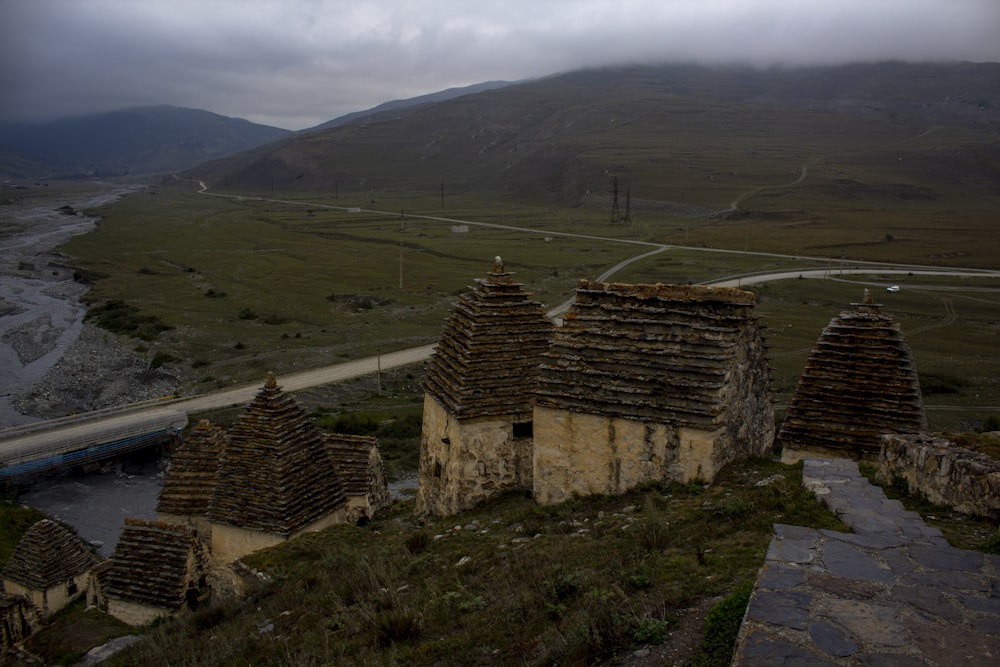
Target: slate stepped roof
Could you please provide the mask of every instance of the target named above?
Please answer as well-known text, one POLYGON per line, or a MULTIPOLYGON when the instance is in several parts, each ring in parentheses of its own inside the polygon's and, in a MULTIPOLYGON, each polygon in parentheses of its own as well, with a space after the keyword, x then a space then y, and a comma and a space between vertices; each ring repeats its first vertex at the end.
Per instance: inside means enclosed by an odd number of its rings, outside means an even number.
POLYGON ((346 499, 342 481, 337 474, 325 448, 322 434, 292 398, 282 392, 271 374, 266 383, 229 432, 229 442, 225 449, 208 512, 209 520, 244 528, 289 536, 344 506, 346 499))
POLYGON ((435 352, 426 369, 423 389, 458 419, 500 415, 514 415, 525 422, 531 419, 533 393, 537 382, 537 363, 542 352, 547 348, 553 327, 545 315, 541 304, 530 299, 530 293, 523 291, 521 283, 515 282, 498 257, 491 272, 456 303, 447 321, 435 352))
POLYGON ((206 420, 201 420, 190 432, 174 453, 158 501, 157 512, 181 516, 202 516, 206 514, 217 477, 220 462, 226 442, 225 432, 220 426, 211 424, 206 420))
POLYGON ((880 306, 872 303, 866 289, 866 299, 830 321, 811 351, 778 437, 780 445, 790 449, 818 447, 873 453, 879 452, 878 434, 886 433, 916 433, 927 429, 919 382, 911 351, 893 317, 879 311, 880 306))
POLYGON ((48 519, 42 519, 28 529, 16 546, 3 572, 3 578, 15 582, 32 590, 44 591, 58 585, 65 585, 70 579, 86 572, 96 564, 97 559, 78 536, 62 525, 48 519))
POLYGON ((349 496, 361 496, 368 495, 372 488, 370 457, 373 448, 377 447, 377 439, 371 436, 366 436, 343 434, 325 434, 324 441, 343 483, 345 493, 349 496))
POLYGON ((187 526, 132 518, 126 518, 123 531, 111 560, 111 565, 106 575, 105 590, 108 597, 170 610, 178 609, 184 604, 189 582, 205 569, 206 559, 203 548, 193 529, 187 526))
POLYGON ((608 416, 673 423, 677 425, 713 429, 722 424, 727 406, 730 380, 742 343, 749 340, 760 355, 764 354, 760 330, 753 312, 754 294, 742 290, 701 286, 641 285, 580 281, 574 302, 562 327, 556 329, 550 349, 543 355, 537 401, 540 406, 608 416))

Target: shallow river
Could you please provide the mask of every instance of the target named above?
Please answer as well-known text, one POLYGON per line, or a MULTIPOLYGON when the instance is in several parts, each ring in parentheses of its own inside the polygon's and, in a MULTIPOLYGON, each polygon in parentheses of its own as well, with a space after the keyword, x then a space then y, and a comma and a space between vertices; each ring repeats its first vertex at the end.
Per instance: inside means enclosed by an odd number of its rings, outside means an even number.
POLYGON ((74 527, 84 540, 94 545, 102 556, 110 556, 124 526, 124 519, 129 517, 149 519, 156 519, 155 508, 163 482, 161 461, 140 461, 108 466, 107 472, 69 475, 37 482, 21 494, 20 501, 74 527))
MULTIPOLYGON (((111 555, 124 526, 124 519, 129 517, 155 519, 158 496, 162 487, 165 463, 162 459, 153 461, 133 460, 106 466, 106 472, 68 475, 55 479, 49 479, 36 483, 21 494, 20 501, 74 527, 82 538, 95 546, 101 555, 107 557, 111 555)), ((411 474, 389 484, 393 499, 410 498, 417 487, 416 474, 411 474)))

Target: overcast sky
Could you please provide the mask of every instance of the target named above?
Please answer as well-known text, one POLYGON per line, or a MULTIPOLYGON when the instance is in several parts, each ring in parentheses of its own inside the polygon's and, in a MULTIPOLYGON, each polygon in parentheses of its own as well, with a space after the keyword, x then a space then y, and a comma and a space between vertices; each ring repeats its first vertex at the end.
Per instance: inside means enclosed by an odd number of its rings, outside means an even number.
POLYGON ((468 0, 0 0, 0 120, 38 120, 159 103, 198 108, 289 129, 300 129, 384 102, 489 80, 518 80, 592 65, 681 61, 761 65, 822 64, 890 59, 1000 61, 1000 0, 468 0))

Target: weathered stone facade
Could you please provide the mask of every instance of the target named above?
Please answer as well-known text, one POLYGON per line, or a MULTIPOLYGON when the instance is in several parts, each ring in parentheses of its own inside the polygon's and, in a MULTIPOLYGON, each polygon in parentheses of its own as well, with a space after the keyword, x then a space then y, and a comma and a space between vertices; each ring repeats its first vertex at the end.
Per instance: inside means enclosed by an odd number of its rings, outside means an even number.
POLYGON ((922 434, 910 435, 888 434, 881 437, 878 478, 888 484, 895 477, 906 479, 911 493, 922 495, 933 503, 950 506, 960 512, 1000 520, 1000 461, 991 457, 960 446, 944 438, 922 434))
POLYGON ((880 449, 879 435, 887 433, 917 433, 928 429, 919 383, 911 351, 893 317, 881 312, 866 289, 864 302, 852 304, 853 308, 832 319, 811 351, 778 436, 784 462, 790 462, 812 456, 876 458, 880 449))
POLYGON ((530 422, 514 422, 519 417, 497 415, 459 420, 447 411, 433 396, 425 395, 423 417, 420 468, 416 501, 417 512, 447 516, 472 508, 478 503, 512 489, 530 490, 532 485, 532 438, 515 436, 519 429, 530 426, 530 422))
POLYGON ((21 596, 8 596, 0 592, 0 656, 8 652, 38 629, 41 622, 37 610, 28 598, 21 596))
POLYGON ((95 566, 98 560, 77 535, 62 525, 48 519, 42 519, 34 524, 22 537, 15 548, 2 574, 6 594, 14 596, 21 595, 30 600, 42 618, 54 614, 85 593, 89 571, 95 566))
POLYGON ((303 533, 321 529, 346 520, 346 497, 342 482, 324 444, 323 435, 291 397, 283 393, 272 374, 264 386, 231 429, 209 505, 208 518, 211 525, 211 546, 213 556, 227 562, 253 551, 291 538, 303 533))
POLYGON ((129 625, 144 625, 184 608, 194 608, 207 590, 208 553, 191 526, 136 519, 126 519, 124 530, 116 546, 104 584, 109 613, 129 625))
POLYGON ((575 493, 620 493, 649 481, 711 481, 722 467, 735 459, 769 453, 774 434, 769 371, 761 329, 753 313, 754 294, 740 290, 697 286, 637 285, 580 281, 575 302, 542 358, 534 418, 533 469, 535 500, 544 504, 559 502, 575 493))
POLYGON ((418 490, 416 498, 416 512, 443 515, 454 514, 509 489, 531 489, 532 462, 531 445, 533 394, 537 384, 538 361, 550 338, 552 327, 542 308, 504 268, 499 256, 488 276, 460 298, 449 317, 436 350, 427 367, 424 383, 425 395, 418 490))

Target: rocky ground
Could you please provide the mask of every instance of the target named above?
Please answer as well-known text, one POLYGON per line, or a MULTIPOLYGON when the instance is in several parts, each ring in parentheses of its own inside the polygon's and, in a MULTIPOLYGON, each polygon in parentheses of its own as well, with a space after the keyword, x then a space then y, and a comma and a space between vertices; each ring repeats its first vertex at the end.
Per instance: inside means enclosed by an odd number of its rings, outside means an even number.
MULTIPOLYGON (((160 397, 177 393, 181 383, 180 379, 159 369, 151 369, 145 358, 132 350, 115 336, 90 324, 84 323, 80 336, 57 363, 36 383, 27 390, 12 397, 10 404, 23 414, 47 418, 117 406, 160 397)), ((19 350, 30 349, 35 342, 34 334, 30 330, 16 333, 11 345, 19 350)))
POLYGON ((138 188, 133 185, 78 182, 24 185, 4 185, 0 193, 0 392, 0 426, 22 422, 21 414, 42 419, 119 405, 175 393, 181 381, 161 369, 153 370, 142 356, 131 349, 134 345, 82 321, 85 311, 81 299, 88 288, 74 281, 71 260, 57 250, 61 243, 92 228, 96 220, 79 212, 110 202, 138 188))

